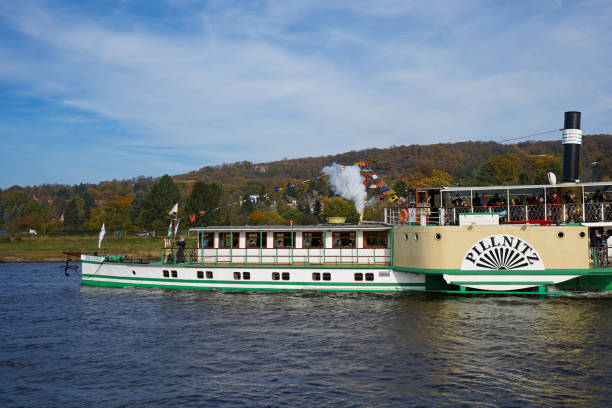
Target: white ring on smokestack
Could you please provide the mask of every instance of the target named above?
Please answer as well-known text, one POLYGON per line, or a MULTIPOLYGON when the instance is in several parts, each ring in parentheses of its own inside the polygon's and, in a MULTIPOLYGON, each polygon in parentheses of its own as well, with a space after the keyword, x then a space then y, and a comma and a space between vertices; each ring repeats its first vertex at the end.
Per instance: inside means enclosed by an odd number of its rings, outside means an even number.
POLYGON ((562 144, 581 144, 582 142, 582 130, 578 129, 563 129, 562 136, 562 144))

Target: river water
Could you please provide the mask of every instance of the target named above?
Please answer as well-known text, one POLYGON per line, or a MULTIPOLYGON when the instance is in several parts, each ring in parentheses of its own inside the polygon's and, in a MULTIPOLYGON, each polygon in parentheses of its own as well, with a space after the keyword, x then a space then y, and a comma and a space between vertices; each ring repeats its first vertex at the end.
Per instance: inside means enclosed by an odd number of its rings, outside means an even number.
POLYGON ((66 278, 57 263, 21 264, 0 264, 0 278, 4 285, 0 295, 0 406, 164 406, 264 407, 367 406, 504 406, 513 407, 608 406, 612 398, 612 296, 596 295, 544 298, 493 296, 464 297, 423 294, 384 295, 343 293, 289 293, 190 291, 81 287, 77 272, 66 278))

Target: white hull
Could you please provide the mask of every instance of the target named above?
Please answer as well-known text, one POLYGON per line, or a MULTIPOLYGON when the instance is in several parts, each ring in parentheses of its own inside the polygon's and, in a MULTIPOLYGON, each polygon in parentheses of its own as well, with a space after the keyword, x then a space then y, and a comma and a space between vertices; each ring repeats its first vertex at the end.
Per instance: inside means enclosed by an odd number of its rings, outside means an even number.
POLYGON ((425 291, 425 275, 421 274, 392 271, 388 268, 327 268, 305 267, 257 267, 247 266, 217 267, 192 265, 188 266, 157 264, 134 264, 94 263, 84 260, 82 283, 88 285, 111 286, 137 286, 194 289, 264 290, 304 290, 343 291, 425 291))

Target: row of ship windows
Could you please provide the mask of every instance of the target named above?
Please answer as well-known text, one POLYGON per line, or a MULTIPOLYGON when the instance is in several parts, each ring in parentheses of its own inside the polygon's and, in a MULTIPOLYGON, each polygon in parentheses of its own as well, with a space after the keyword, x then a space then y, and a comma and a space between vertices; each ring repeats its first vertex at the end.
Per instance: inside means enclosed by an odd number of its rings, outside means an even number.
MULTIPOLYGON (((322 273, 316 272, 312 272, 312 281, 331 281, 331 273, 327 272, 322 273)), ((359 272, 354 274, 354 281, 363 281, 365 276, 365 281, 374 281, 374 273, 366 273, 364 274, 359 272)), ((290 280, 290 272, 272 272, 272 280, 282 280, 286 281, 290 280)), ((250 272, 234 272, 233 275, 234 280, 250 280, 250 272)), ((197 271, 197 279, 204 279, 205 275, 207 279, 213 279, 213 271, 197 271)), ((177 278, 178 274, 176 270, 163 270, 163 277, 168 278, 170 277, 177 278)))

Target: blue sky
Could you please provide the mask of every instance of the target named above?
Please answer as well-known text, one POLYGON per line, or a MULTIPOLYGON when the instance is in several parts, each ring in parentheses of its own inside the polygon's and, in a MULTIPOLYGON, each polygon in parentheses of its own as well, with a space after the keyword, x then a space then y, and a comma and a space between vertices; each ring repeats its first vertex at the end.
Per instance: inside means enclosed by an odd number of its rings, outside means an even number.
POLYGON ((562 127, 564 110, 582 110, 584 133, 612 133, 612 2, 535 0, 525 1, 314 1, 193 1, 189 0, 143 1, 34 1, 0 3, 0 186, 87 182, 181 173, 208 165, 244 160, 258 162, 337 153, 361 148, 474 140, 499 140, 562 127))

